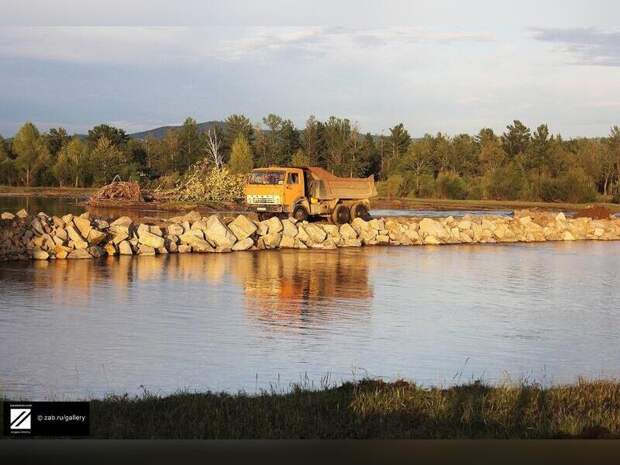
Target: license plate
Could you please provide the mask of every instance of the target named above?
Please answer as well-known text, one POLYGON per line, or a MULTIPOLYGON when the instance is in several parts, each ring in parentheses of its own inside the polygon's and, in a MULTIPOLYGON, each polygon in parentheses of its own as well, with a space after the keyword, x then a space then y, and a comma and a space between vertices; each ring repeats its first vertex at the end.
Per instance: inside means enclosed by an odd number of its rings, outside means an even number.
POLYGON ((257 207, 257 211, 266 211, 266 208, 264 207, 257 207))

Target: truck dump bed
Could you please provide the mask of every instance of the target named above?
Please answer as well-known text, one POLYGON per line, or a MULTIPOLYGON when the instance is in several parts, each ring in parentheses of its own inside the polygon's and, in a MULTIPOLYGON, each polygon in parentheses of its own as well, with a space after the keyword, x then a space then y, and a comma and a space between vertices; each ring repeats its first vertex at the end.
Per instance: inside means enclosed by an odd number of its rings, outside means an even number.
POLYGON ((377 195, 374 179, 372 175, 367 178, 343 178, 335 176, 323 168, 315 167, 306 168, 308 173, 309 191, 312 196, 320 200, 345 199, 367 199, 377 195))

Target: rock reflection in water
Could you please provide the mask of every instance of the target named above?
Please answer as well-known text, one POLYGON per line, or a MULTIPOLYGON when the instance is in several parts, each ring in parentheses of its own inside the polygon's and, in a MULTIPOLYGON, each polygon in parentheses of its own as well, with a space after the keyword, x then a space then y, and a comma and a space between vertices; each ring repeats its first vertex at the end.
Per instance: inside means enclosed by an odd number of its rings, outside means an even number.
MULTIPOLYGON (((354 251, 289 251, 240 254, 233 262, 232 274, 243 284, 247 310, 250 314, 262 320, 286 320, 290 323, 297 320, 301 321, 306 314, 327 319, 337 317, 340 307, 345 306, 348 300, 369 300, 373 295, 368 276, 368 256, 354 251)), ((360 302, 356 302, 356 307, 360 308, 360 302)))
MULTIPOLYGON (((314 251, 296 251, 292 250, 255 253, 184 255, 129 257, 108 257, 100 261, 81 260, 38 261, 31 263, 15 263, 0 269, 0 280, 15 281, 17 290, 27 288, 29 292, 40 291, 35 295, 47 295, 56 306, 88 310, 93 291, 104 286, 108 296, 118 300, 126 299, 134 282, 184 281, 203 282, 208 286, 217 287, 231 281, 242 290, 248 315, 261 321, 286 321, 290 324, 308 315, 328 319, 338 317, 339 311, 349 301, 354 300, 356 309, 368 307, 373 294, 368 275, 369 256, 357 250, 314 251), (368 301, 368 305, 359 304, 368 301)), ((183 295, 179 288, 179 299, 193 298, 183 295)))

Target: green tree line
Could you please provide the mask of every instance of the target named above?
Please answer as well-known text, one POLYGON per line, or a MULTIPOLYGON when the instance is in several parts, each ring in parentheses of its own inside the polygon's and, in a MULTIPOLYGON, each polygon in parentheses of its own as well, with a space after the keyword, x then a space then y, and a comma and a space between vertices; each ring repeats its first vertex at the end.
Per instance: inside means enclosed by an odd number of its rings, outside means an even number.
POLYGON ((0 139, 0 184, 35 186, 97 186, 110 182, 115 176, 172 186, 197 162, 206 160, 216 168, 226 164, 232 173, 246 173, 254 167, 277 165, 306 165, 321 166, 340 176, 375 176, 382 195, 463 199, 533 200, 587 202, 599 198, 620 200, 620 129, 614 125, 607 137, 563 139, 561 135, 552 135, 545 123, 532 130, 518 120, 508 125, 502 135, 484 127, 476 135, 462 134, 451 136, 441 133, 413 138, 401 122, 390 129, 386 135, 363 134, 356 124, 345 118, 331 117, 323 122, 311 115, 301 129, 290 120, 271 113, 256 125, 243 115, 234 115, 205 131, 191 118, 187 118, 181 127, 167 130, 163 138, 132 139, 121 129, 102 124, 91 129, 86 136, 70 136, 64 128, 54 128, 42 134, 32 123, 25 123, 11 140, 0 139))

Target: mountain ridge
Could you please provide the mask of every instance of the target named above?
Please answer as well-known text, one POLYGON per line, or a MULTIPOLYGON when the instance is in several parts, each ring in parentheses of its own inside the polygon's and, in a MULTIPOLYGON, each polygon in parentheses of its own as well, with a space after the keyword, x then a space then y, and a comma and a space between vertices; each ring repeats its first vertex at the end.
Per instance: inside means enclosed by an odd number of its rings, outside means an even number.
MULTIPOLYGON (((171 125, 163 126, 143 131, 128 134, 129 138, 142 140, 150 136, 156 139, 162 139, 168 130, 178 130, 182 127, 182 123, 178 125, 171 125)), ((198 130, 201 134, 215 127, 222 129, 225 127, 226 123, 222 121, 213 120, 200 123, 197 123, 198 130)))

